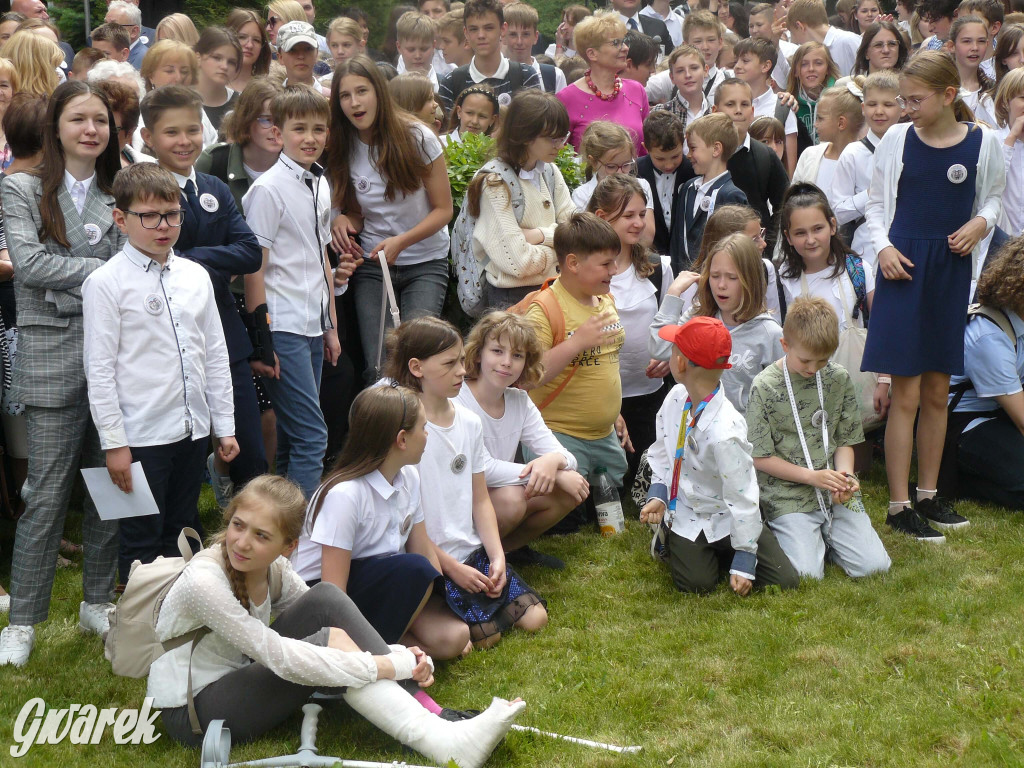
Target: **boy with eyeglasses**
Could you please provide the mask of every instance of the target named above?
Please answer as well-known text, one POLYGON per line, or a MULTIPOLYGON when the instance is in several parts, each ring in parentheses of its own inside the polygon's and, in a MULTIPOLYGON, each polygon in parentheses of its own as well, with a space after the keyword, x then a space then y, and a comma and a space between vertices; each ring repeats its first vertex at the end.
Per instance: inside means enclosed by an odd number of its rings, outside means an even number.
MULTIPOLYGON (((258 404, 249 361, 255 350, 230 289, 232 276, 252 274, 262 265, 262 254, 256 237, 243 218, 228 187, 216 177, 197 172, 194 166, 202 150, 202 103, 197 93, 188 87, 173 85, 154 89, 142 100, 143 140, 152 150, 160 167, 170 172, 178 185, 184 217, 177 239, 178 254, 205 267, 210 276, 227 346, 233 387, 234 409, 240 456, 228 466, 213 452, 208 464, 212 484, 219 504, 226 505, 233 487, 240 487, 267 469, 258 404)), ((257 317, 266 317, 266 309, 255 308, 252 314, 257 317)))
POLYGON ((179 187, 173 175, 154 163, 130 165, 115 177, 112 192, 115 199, 114 222, 129 238, 123 249, 89 276, 83 285, 84 361, 91 415, 96 425, 111 481, 125 493, 134 493, 131 464, 139 461, 160 513, 120 520, 119 571, 123 583, 134 559, 148 564, 160 556, 176 556, 178 535, 183 527, 199 525, 197 505, 211 430, 222 459, 230 463, 237 455, 228 353, 211 281, 203 267, 172 252, 185 217, 179 187))

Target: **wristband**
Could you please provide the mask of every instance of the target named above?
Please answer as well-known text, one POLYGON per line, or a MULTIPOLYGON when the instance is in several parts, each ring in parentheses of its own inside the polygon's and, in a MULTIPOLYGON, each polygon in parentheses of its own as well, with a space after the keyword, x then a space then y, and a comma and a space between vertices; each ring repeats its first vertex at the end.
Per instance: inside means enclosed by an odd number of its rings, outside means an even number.
POLYGON ((892 381, 890 376, 879 376, 877 380, 879 384, 884 384, 891 385, 892 381))
POLYGON ((390 646, 393 650, 385 656, 392 664, 394 668, 396 681, 406 680, 411 678, 416 664, 416 657, 412 652, 403 646, 390 646))
POLYGON ((248 317, 246 324, 253 350, 250 359, 271 366, 275 364, 273 341, 270 329, 270 319, 267 305, 264 303, 255 308, 248 317))

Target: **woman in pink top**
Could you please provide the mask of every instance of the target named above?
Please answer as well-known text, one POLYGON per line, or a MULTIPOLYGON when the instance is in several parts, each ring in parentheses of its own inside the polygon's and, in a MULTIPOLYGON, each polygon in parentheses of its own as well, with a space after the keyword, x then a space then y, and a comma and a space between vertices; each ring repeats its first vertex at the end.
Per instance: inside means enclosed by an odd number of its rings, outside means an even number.
POLYGON ((623 125, 633 138, 638 156, 646 155, 646 150, 642 144, 643 134, 642 125, 649 112, 649 106, 644 86, 636 81, 620 78, 619 73, 625 70, 628 52, 625 41, 626 27, 617 14, 587 17, 576 26, 574 37, 576 52, 586 60, 590 68, 584 76, 557 94, 569 113, 571 130, 570 143, 578 150, 583 133, 592 121, 607 120, 623 125))

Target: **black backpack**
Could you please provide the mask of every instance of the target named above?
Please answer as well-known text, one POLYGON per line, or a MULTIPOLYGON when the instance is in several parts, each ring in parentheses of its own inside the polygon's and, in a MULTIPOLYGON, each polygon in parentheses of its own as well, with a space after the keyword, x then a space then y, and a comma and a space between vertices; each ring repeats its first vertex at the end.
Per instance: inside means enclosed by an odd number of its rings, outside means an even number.
MULTIPOLYGON (((469 65, 465 65, 452 70, 450 83, 453 102, 466 88, 475 84, 469 73, 469 65)), ((510 86, 509 95, 513 94, 524 86, 525 79, 523 73, 524 65, 509 60, 509 66, 506 79, 510 86)), ((498 78, 485 78, 484 82, 498 78)), ((496 86, 495 91, 500 95, 496 86)), ((552 80, 555 75, 552 71, 552 80)))

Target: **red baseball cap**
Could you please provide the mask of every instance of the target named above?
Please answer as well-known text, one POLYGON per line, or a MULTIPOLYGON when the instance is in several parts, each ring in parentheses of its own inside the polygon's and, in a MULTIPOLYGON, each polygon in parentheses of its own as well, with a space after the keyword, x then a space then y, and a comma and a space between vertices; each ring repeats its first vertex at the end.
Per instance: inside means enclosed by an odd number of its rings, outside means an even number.
POLYGON ((673 343, 687 359, 706 369, 728 369, 732 367, 728 361, 732 350, 732 342, 730 332, 718 318, 699 316, 691 319, 681 326, 675 325, 665 326, 659 329, 659 337, 673 343), (723 363, 717 361, 724 357, 727 362, 723 363))

